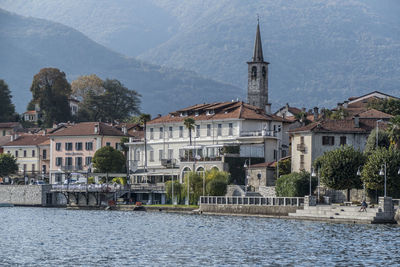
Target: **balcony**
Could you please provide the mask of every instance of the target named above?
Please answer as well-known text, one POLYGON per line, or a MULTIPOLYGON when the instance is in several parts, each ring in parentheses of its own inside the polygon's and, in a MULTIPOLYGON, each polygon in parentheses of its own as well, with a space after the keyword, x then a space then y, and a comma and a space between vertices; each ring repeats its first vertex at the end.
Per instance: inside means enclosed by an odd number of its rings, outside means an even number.
POLYGON ((176 160, 174 159, 161 159, 161 165, 167 168, 175 167, 176 163, 176 160))
POLYGON ((61 165, 63 166, 58 166, 58 168, 62 171, 66 172, 66 171, 70 172, 77 171, 82 171, 83 169, 83 165, 61 165))
POLYGON ((297 151, 299 151, 304 152, 306 149, 306 147, 304 143, 299 143, 301 144, 297 144, 297 151))
POLYGON ((222 157, 218 156, 214 157, 201 157, 197 159, 193 157, 180 157, 180 161, 183 162, 199 162, 216 161, 221 161, 222 159, 222 157))
POLYGON ((240 137, 262 137, 266 136, 273 137, 277 137, 277 132, 275 131, 270 131, 262 130, 260 131, 241 131, 240 133, 240 137))

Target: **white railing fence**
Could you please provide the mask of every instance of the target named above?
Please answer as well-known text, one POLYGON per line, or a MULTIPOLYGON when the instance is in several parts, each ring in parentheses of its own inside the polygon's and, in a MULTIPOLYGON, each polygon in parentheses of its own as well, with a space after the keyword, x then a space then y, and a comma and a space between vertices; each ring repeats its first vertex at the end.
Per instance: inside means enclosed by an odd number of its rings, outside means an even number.
POLYGON ((200 196, 200 205, 249 205, 272 206, 299 206, 304 205, 304 197, 252 197, 230 196, 200 196))

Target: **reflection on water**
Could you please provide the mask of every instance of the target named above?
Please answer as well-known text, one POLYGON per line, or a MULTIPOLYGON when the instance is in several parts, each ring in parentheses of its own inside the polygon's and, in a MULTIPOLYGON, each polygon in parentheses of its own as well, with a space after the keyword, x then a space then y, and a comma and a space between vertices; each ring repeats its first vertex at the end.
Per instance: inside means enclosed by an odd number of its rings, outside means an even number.
POLYGON ((352 263, 364 265, 395 265, 400 263, 400 228, 395 226, 338 224, 264 218, 246 217, 191 215, 141 212, 101 211, 77 211, 61 209, 13 207, 15 208, 0 208, 0 265, 80 265, 117 266, 133 264, 158 265, 296 265, 312 266, 331 265, 347 266, 352 263))

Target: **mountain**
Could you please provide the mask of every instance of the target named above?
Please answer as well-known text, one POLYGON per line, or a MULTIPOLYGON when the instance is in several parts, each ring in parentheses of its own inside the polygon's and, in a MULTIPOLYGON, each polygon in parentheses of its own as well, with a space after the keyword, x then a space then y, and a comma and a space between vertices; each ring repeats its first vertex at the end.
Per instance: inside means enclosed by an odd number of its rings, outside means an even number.
POLYGON ((297 0, 293 1, 275 0, 214 0, 192 1, 162 0, 140 1, 71 0, 67 1, 51 0, 24 1, 20 0, 0 0, 0 7, 26 15, 45 18, 64 23, 83 32, 95 40, 119 52, 161 65, 192 70, 202 75, 246 89, 247 69, 246 63, 251 57, 256 26, 256 13, 260 15, 261 30, 265 59, 270 62, 270 99, 276 106, 289 102, 293 105, 310 107, 315 105, 328 107, 353 95, 359 95, 376 90, 399 96, 398 90, 400 82, 400 15, 400 2, 396 0, 297 0))
POLYGON ((164 113, 192 104, 237 98, 243 95, 244 91, 236 87, 204 78, 193 72, 166 67, 162 67, 124 56, 96 43, 78 31, 60 24, 40 19, 23 17, 0 9, 0 78, 6 80, 13 95, 13 100, 19 112, 24 111, 27 103, 32 97, 29 90, 33 77, 43 67, 55 67, 65 72, 70 82, 81 75, 96 73, 101 78, 114 78, 119 80, 129 88, 138 91, 142 96, 142 111, 153 114, 164 113))

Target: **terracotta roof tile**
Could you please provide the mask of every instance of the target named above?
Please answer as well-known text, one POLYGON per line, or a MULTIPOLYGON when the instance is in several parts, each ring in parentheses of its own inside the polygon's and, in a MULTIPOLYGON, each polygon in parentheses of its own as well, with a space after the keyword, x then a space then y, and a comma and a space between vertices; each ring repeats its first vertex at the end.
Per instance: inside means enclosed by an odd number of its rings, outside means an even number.
POLYGON ((82 136, 95 135, 116 136, 125 136, 125 134, 114 126, 111 126, 105 123, 99 122, 81 122, 83 123, 78 123, 59 130, 51 134, 53 136, 82 136), (95 125, 99 125, 99 129, 97 133, 95 133, 95 125))
POLYGON ((38 145, 44 142, 49 139, 49 136, 37 135, 22 135, 24 136, 19 136, 16 140, 9 142, 3 145, 4 146, 31 146, 38 145))
POLYGON ((334 120, 324 120, 311 123, 308 125, 289 130, 290 133, 301 132, 321 132, 344 133, 369 133, 375 126, 377 120, 367 119, 363 119, 359 118, 359 127, 355 127, 354 119, 334 120))
POLYGON ((0 124, 0 128, 12 128, 21 126, 19 122, 1 122, 0 124))

